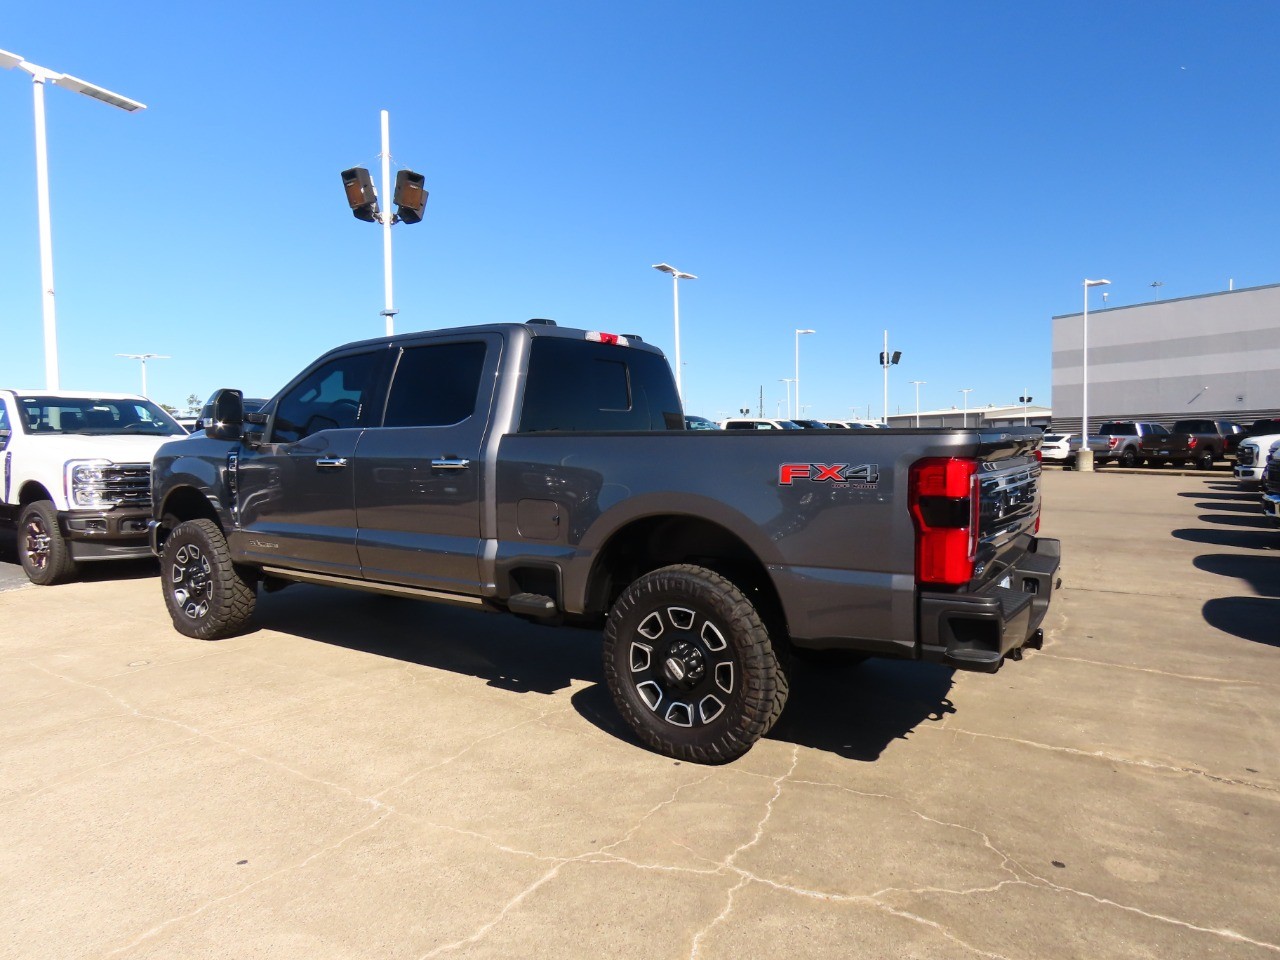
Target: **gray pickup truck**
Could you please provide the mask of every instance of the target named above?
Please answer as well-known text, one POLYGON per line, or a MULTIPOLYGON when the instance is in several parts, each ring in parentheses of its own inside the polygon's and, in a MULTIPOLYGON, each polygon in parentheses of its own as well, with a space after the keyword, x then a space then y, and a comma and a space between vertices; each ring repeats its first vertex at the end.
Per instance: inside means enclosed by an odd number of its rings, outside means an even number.
POLYGON ((213 398, 213 423, 200 434, 161 447, 153 462, 152 548, 161 559, 163 597, 178 632, 210 640, 244 629, 258 592, 300 581, 423 599, 604 630, 604 673, 619 711, 646 745, 675 758, 711 764, 735 759, 770 729, 786 704, 791 657, 809 652, 891 656, 989 672, 1038 643, 1059 568, 1059 541, 1039 537, 1039 430, 686 431, 674 380, 662 352, 634 337, 569 329, 534 321, 407 334, 346 345, 321 356, 256 413, 244 414, 239 391, 221 390, 213 398))

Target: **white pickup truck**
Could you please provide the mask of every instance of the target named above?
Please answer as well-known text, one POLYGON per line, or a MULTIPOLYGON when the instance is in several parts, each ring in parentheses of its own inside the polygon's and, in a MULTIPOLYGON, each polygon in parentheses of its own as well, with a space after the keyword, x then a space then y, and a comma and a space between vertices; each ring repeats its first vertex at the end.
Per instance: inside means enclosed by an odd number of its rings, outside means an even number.
POLYGON ((0 389, 0 519, 17 527, 17 556, 31 582, 47 586, 73 578, 82 562, 150 556, 146 529, 150 514, 150 462, 155 451, 164 441, 185 435, 186 431, 157 405, 140 396, 102 393, 0 389))

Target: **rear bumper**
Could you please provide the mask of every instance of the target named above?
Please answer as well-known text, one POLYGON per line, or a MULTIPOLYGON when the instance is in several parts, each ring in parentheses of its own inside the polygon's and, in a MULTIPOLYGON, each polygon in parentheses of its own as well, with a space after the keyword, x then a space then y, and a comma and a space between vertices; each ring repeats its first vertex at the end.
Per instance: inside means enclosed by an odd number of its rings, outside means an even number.
POLYGON ((1048 610, 1053 591, 1059 582, 1060 540, 1039 538, 1032 541, 1031 549, 999 579, 973 594, 947 594, 923 593, 920 599, 920 651, 923 659, 944 663, 956 669, 995 673, 1008 655, 1019 660, 1023 646, 1039 647, 1042 641, 1041 624, 1048 610))

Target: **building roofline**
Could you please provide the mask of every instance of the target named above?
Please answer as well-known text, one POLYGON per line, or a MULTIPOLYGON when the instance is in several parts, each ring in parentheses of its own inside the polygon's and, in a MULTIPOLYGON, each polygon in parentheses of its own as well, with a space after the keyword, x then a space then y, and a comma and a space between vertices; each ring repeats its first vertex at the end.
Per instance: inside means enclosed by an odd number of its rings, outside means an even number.
MULTIPOLYGON (((1252 287, 1186 296, 1164 300, 1157 300, 1139 303, 1109 307, 1104 307, 1095 309, 1091 307, 1089 311, 1091 315, 1152 306, 1156 304, 1170 304, 1190 300, 1195 300, 1262 290, 1280 288, 1280 282, 1252 287)), ((1052 320, 1083 316, 1083 310, 1077 312, 1051 316, 1052 320)))

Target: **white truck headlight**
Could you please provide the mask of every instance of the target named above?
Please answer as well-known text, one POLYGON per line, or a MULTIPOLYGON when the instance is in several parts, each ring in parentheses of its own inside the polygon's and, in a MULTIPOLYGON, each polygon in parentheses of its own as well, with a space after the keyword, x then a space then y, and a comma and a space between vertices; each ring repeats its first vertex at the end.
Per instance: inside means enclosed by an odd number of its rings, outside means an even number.
POLYGON ((65 464, 65 488, 69 505, 73 508, 94 508, 115 506, 118 502, 118 497, 108 487, 108 469, 114 464, 106 460, 72 460, 65 464))

